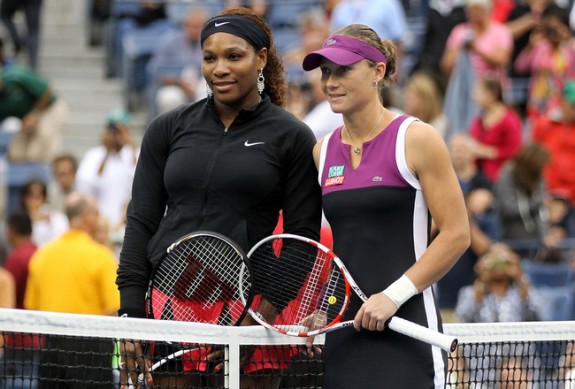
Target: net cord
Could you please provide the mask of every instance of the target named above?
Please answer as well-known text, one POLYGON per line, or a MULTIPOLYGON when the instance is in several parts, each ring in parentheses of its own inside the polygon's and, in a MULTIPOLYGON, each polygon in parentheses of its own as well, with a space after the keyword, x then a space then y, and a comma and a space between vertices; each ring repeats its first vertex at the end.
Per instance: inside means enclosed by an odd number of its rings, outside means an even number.
MULTIPOLYGON (((129 339, 198 342, 202 342, 222 345, 236 342, 241 345, 260 345, 305 344, 305 340, 280 334, 260 326, 240 327, 229 327, 197 323, 176 322, 144 319, 111 317, 0 308, 0 329, 5 331, 29 333, 80 336, 94 336, 108 338, 120 338, 129 339)), ((445 334, 457 336, 461 343, 481 343, 489 341, 555 341, 567 339, 575 339, 575 321, 558 321, 553 322, 489 323, 447 323, 443 325, 445 334)), ((321 342, 323 338, 318 336, 316 342, 321 342)))

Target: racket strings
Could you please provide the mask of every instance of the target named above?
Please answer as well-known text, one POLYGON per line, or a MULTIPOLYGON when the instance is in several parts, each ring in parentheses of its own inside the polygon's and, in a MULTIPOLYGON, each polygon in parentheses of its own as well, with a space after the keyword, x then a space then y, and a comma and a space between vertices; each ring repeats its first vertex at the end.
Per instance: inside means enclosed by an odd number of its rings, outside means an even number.
POLYGON ((171 317, 175 320, 200 322, 225 325, 233 324, 243 313, 251 286, 248 269, 246 269, 243 254, 230 244, 222 239, 210 235, 204 236, 198 235, 190 239, 184 240, 172 247, 156 271, 153 288, 164 293, 160 298, 152 299, 152 309, 158 310, 153 316, 157 318, 164 316, 162 311, 168 307, 172 309, 171 317))
POLYGON ((273 245, 254 253, 252 263, 255 275, 256 290, 268 298, 272 298, 274 306, 281 309, 287 305, 297 294, 302 284, 309 272, 307 269, 313 267, 315 257, 301 251, 294 247, 287 244, 282 245, 282 240, 275 240, 273 245))
POLYGON ((315 310, 316 300, 315 295, 321 280, 322 269, 326 266, 326 262, 327 258, 318 251, 314 265, 309 277, 307 286, 304 290, 301 304, 298 308, 298 311, 295 319, 298 323, 302 321, 308 316, 311 311, 315 310))
POLYGON ((330 255, 317 247, 307 243, 289 238, 277 238, 267 247, 260 247, 251 255, 252 263, 255 273, 255 282, 260 284, 255 288, 281 312, 276 316, 266 310, 270 308, 264 304, 251 308, 265 318, 274 317, 273 325, 277 328, 287 331, 307 331, 323 327, 337 318, 346 300, 346 284, 338 268, 334 265, 330 255), (263 274, 267 275, 266 282, 261 282, 263 274))

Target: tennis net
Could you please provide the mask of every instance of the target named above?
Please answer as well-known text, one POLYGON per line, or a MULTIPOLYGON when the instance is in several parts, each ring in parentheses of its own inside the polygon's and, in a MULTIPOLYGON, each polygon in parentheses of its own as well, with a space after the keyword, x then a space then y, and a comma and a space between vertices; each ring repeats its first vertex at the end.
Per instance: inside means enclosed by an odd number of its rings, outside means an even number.
MULTIPOLYGON (((313 357, 308 356, 302 339, 277 334, 260 327, 220 327, 200 324, 16 310, 0 309, 0 389, 25 388, 119 388, 121 355, 126 345, 143 344, 153 357, 149 362, 154 371, 153 387, 172 388, 322 388, 323 368, 322 353, 315 352, 313 357)), ((458 350, 448 356, 448 389, 481 388, 575 389, 575 322, 557 322, 504 323, 490 324, 445 324, 445 332, 457 336, 459 340, 458 350)), ((316 342, 321 349, 323 338, 317 337, 316 342)), ((140 388, 147 387, 140 382, 140 388)))

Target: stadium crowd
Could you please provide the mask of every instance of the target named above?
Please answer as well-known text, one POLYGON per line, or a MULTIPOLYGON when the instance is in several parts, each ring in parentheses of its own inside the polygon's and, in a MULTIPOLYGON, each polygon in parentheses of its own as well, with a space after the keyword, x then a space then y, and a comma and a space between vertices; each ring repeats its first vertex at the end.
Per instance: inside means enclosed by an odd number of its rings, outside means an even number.
MULTIPOLYGON (((41 62, 30 67, 22 53, 27 51, 26 39, 10 40, 7 34, 0 39, 0 130, 5 119, 17 117, 21 126, 10 137, 3 155, 10 163, 31 162, 45 165, 51 174, 31 178, 4 200, 0 289, 3 306, 25 308, 28 265, 46 245, 70 231, 70 209, 66 207, 66 197, 83 193, 96 202, 98 222, 89 230, 93 239, 108 247, 117 257, 122 241, 125 212, 139 149, 131 133, 131 113, 145 111, 149 118, 177 106, 205 98, 206 92, 200 69, 202 58, 198 32, 208 18, 227 6, 248 5, 270 23, 289 74, 289 99, 286 109, 310 126, 318 139, 342 124, 341 115, 332 113, 319 87, 319 71, 304 73, 301 67, 303 55, 319 48, 330 32, 351 22, 365 23, 398 46, 400 62, 396 83, 381 94, 386 105, 432 124, 445 140, 466 199, 472 235, 471 247, 434 289, 446 321, 562 320, 575 319, 575 263, 572 251, 575 234, 575 108, 575 15, 570 2, 547 0, 434 0, 426 1, 378 0, 194 1, 89 2, 90 44, 106 51, 107 76, 120 78, 127 91, 124 108, 112 110, 104 121, 101 142, 83 155, 73 155, 60 147, 69 112, 66 101, 58 96, 57 89, 41 72, 41 62), (492 289, 486 287, 486 272, 496 270, 506 274, 501 296, 512 286, 513 294, 507 304, 499 297, 487 298, 492 289), (564 296, 568 292, 565 314, 558 317, 538 308, 539 291, 544 297, 564 296), (529 315, 518 312, 492 313, 464 312, 458 307, 473 308, 469 301, 520 310, 522 300, 529 301, 529 315), (512 252, 502 261, 488 260, 503 248, 512 252)), ((330 246, 329 226, 325 224, 322 239, 330 246)), ((9 14, 2 12, 2 22, 9 22, 9 14)))

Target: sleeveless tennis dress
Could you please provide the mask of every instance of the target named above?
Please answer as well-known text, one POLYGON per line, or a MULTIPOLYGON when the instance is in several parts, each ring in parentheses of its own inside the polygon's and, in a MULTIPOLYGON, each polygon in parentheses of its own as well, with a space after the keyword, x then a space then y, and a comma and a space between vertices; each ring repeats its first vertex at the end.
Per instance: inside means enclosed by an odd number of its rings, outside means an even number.
MULTIPOLYGON (((318 172, 323 194, 324 211, 333 231, 334 250, 345 264, 354 279, 367 296, 380 292, 397 279, 422 255, 428 245, 430 225, 430 218, 419 182, 409 171, 405 158, 405 137, 407 128, 416 119, 403 115, 397 117, 379 134, 372 140, 363 144, 362 161, 356 169, 351 166, 350 146, 341 142, 341 127, 323 140, 318 172)), ((382 332, 364 330, 357 332, 351 327, 326 334, 324 389, 366 389, 397 388, 406 389, 445 388, 446 354, 439 349, 388 329, 382 332)), ((431 287, 407 301, 399 310, 397 316, 436 329, 441 329, 440 313, 436 308, 431 287)), ((352 320, 363 302, 354 295, 344 320, 352 320)))

